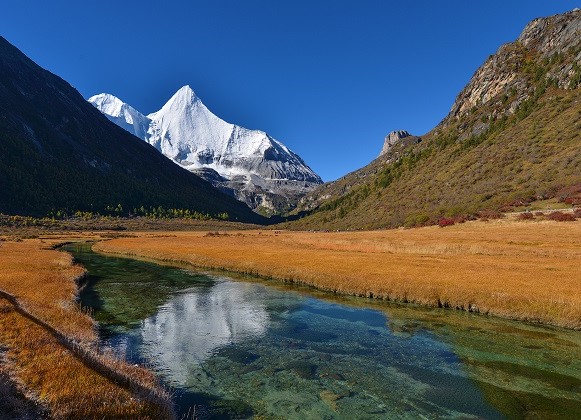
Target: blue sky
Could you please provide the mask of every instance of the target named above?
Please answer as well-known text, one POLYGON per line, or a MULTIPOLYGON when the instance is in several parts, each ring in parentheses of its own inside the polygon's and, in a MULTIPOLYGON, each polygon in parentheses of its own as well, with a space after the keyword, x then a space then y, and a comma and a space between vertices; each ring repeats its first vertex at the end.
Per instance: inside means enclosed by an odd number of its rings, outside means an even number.
POLYGON ((446 115, 458 93, 481 63, 503 43, 514 40, 528 21, 536 17, 564 12, 581 5, 579 1, 559 0, 490 0, 404 1, 282 0, 116 1, 8 0, 3 3, 0 19, 1 34, 39 64, 68 81, 86 97, 105 92, 114 94, 146 114, 158 110, 179 87, 189 83, 210 110, 227 121, 251 128, 264 130, 294 150, 326 181, 335 179, 368 163, 379 154, 385 134, 392 130, 405 129, 415 134, 423 134, 432 128, 446 115))

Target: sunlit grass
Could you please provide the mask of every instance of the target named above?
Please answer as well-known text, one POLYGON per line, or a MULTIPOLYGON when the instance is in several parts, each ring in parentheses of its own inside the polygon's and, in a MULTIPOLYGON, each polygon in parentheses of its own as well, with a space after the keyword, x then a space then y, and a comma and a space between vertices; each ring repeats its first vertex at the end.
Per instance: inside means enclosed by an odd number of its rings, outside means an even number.
POLYGON ((131 366, 112 357, 98 352, 94 321, 75 304, 77 286, 75 282, 84 272, 81 267, 73 265, 71 256, 63 252, 52 250, 38 240, 28 240, 21 242, 0 242, 0 289, 16 298, 16 305, 4 296, 0 298, 0 344, 7 349, 5 370, 24 387, 29 396, 48 409, 52 418, 100 418, 119 417, 142 418, 166 418, 172 415, 169 397, 158 386, 153 375, 143 368, 131 366))
POLYGON ((137 238, 121 238, 95 244, 96 251, 137 256, 168 262, 183 262, 202 267, 224 269, 302 283, 333 292, 452 308, 579 329, 581 322, 581 222, 562 223, 546 221, 538 222, 495 221, 466 223, 443 228, 435 227, 365 232, 332 232, 326 233, 257 231, 212 235, 197 232, 177 233, 168 236, 142 234, 137 238))

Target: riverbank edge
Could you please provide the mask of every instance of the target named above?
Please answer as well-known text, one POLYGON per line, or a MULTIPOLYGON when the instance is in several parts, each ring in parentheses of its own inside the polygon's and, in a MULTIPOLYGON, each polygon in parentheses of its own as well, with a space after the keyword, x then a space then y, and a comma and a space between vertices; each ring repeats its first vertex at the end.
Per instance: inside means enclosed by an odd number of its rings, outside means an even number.
POLYGON ((348 296, 371 299, 399 304, 412 304, 428 308, 435 308, 468 312, 484 316, 490 316, 508 320, 521 322, 543 327, 556 327, 574 331, 581 331, 581 320, 570 320, 563 322, 554 321, 532 316, 516 316, 495 310, 481 311, 478 306, 470 302, 457 305, 449 305, 440 301, 434 302, 429 302, 419 297, 408 295, 403 299, 388 295, 383 295, 370 290, 365 293, 342 291, 311 281, 299 278, 273 276, 262 273, 258 270, 251 270, 214 264, 203 264, 185 260, 170 258, 158 258, 127 251, 121 252, 99 249, 98 244, 106 242, 110 239, 95 242, 92 247, 93 251, 107 256, 127 258, 169 266, 188 266, 194 268, 235 274, 252 276, 264 280, 273 280, 284 283, 298 285, 312 288, 316 290, 336 295, 348 296))
MULTIPOLYGON (((42 318, 42 314, 32 313, 18 297, 0 287, 0 299, 4 300, 10 304, 15 312, 37 325, 54 337, 61 346, 72 354, 84 364, 116 385, 133 393, 137 397, 159 407, 159 413, 164 413, 168 419, 176 419, 174 404, 170 394, 162 387, 143 383, 126 372, 116 369, 108 364, 109 360, 98 351, 100 347, 99 341, 84 343, 79 342, 42 318)), ((20 379, 13 364, 2 357, 6 386, 12 387, 20 393, 20 397, 25 400, 21 402, 33 408, 33 413, 51 418, 51 409, 31 387, 20 379)), ((78 264, 70 253, 62 249, 64 245, 85 241, 81 240, 64 240, 49 244, 45 244, 45 249, 57 252, 62 252, 71 256, 71 267, 77 265, 83 269, 83 273, 68 276, 67 281, 71 281, 76 286, 76 292, 71 303, 78 303, 80 293, 86 285, 87 271, 82 265, 78 264)), ((115 366, 120 364, 129 366, 124 360, 113 360, 115 366)), ((151 371, 146 367, 142 367, 146 371, 151 371)))

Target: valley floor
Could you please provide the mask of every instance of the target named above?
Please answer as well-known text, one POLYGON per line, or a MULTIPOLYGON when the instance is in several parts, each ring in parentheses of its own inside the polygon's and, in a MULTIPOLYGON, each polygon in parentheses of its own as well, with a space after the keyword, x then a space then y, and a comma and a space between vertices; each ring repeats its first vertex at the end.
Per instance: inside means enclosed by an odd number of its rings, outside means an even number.
POLYGON ((442 228, 435 226, 421 228, 363 232, 295 232, 279 231, 205 232, 137 233, 135 237, 125 237, 97 243, 93 249, 100 252, 144 258, 167 263, 185 263, 204 268, 221 269, 309 285, 331 292, 465 310, 508 318, 576 329, 581 328, 581 221, 570 222, 497 220, 485 222, 471 222, 442 228))
POLYGON ((0 405, 6 413, 43 412, 54 418, 127 416, 138 418, 170 417, 169 398, 158 386, 152 374, 144 369, 117 361, 98 350, 94 321, 77 305, 78 283, 84 273, 83 268, 74 264, 70 255, 54 249, 54 245, 68 241, 97 240, 93 250, 104 253, 152 260, 166 264, 189 264, 199 267, 225 270, 310 285, 330 292, 459 309, 526 321, 577 329, 581 328, 581 222, 495 220, 464 223, 442 228, 436 226, 412 229, 362 232, 298 232, 261 230, 223 231, 73 232, 5 232, 0 242, 0 388, 11 391, 0 393, 0 405))

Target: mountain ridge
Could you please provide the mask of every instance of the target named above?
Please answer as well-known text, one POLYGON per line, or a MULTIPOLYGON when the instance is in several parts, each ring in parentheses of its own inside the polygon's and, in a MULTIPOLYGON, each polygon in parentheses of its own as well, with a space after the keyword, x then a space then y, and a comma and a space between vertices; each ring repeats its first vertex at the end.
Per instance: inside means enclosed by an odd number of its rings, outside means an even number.
POLYGON ((448 115, 433 129, 416 140, 408 137, 396 142, 396 146, 367 165, 333 182, 325 184, 304 197, 296 211, 303 219, 288 226, 295 228, 352 229, 366 229, 433 224, 442 216, 470 218, 485 210, 505 210, 537 200, 564 197, 560 191, 581 189, 581 176, 577 170, 581 165, 581 104, 580 99, 581 73, 581 11, 577 9, 560 15, 535 19, 526 26, 517 40, 502 46, 482 64, 456 98, 448 115))
POLYGON ((220 119, 207 108, 189 85, 184 85, 159 110, 146 116, 112 95, 102 94, 91 97, 88 101, 107 116, 112 121, 153 146, 163 154, 181 166, 203 177, 217 187, 244 202, 256 210, 268 213, 280 213, 291 209, 302 195, 322 183, 320 177, 313 172, 299 156, 263 131, 247 129, 220 119), (116 103, 111 107, 110 102, 116 103))

